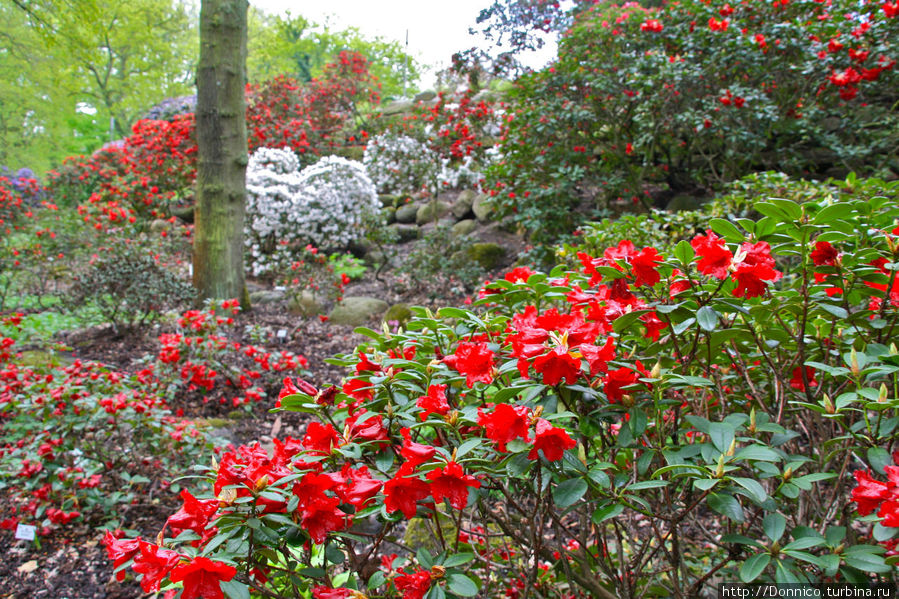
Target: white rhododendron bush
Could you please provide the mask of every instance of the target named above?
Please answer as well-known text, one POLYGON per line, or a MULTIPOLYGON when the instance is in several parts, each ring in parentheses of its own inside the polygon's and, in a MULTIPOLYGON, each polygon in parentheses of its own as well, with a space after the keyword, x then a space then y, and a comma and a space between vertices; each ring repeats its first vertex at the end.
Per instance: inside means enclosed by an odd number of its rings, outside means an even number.
POLYGON ((324 157, 314 164, 299 171, 299 161, 292 151, 284 149, 260 148, 251 156, 247 169, 247 213, 245 236, 250 272, 255 276, 273 273, 290 264, 294 251, 307 245, 325 248, 344 247, 363 236, 365 217, 377 212, 380 206, 375 187, 361 163, 334 156, 324 157))

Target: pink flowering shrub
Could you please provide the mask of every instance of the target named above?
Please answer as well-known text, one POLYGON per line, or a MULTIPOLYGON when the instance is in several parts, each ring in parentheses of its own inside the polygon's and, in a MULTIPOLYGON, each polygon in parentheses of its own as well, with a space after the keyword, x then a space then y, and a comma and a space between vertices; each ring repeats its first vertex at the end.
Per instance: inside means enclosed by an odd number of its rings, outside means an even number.
MULTIPOLYGON (((522 597, 535 593, 548 597, 704 596, 720 580, 795 582, 862 581, 891 575, 895 560, 879 542, 889 539, 896 473, 885 448, 895 445, 899 351, 892 342, 899 319, 896 263, 899 256, 899 209, 892 199, 882 197, 799 203, 777 198, 755 203, 760 219, 710 220, 705 231, 669 247, 638 247, 626 239, 593 254, 580 253, 577 268, 541 273, 522 266, 486 286, 470 308, 419 309, 404 329, 394 332, 356 329, 371 339, 340 360, 349 370, 342 384, 320 388, 288 377, 274 408, 312 415, 303 436, 229 449, 207 470, 208 488, 182 493, 183 505, 155 540, 107 538, 107 548, 120 573, 131 563, 147 588, 175 589, 186 569, 210 569, 209 596, 254 592, 273 597, 522 597), (857 475, 859 491, 849 474, 862 458, 873 471, 857 475), (867 520, 849 518, 853 499, 867 520), (869 535, 867 521, 884 518, 869 535)), ((182 596, 197 597, 185 581, 182 596)))

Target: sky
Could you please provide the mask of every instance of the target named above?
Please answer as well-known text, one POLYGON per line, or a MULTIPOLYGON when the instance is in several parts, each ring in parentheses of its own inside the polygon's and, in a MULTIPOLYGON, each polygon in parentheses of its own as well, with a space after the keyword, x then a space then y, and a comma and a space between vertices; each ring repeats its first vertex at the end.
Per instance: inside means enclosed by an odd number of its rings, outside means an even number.
MULTIPOLYGON (((433 85, 436 71, 448 66, 452 53, 483 43, 482 37, 469 35, 468 30, 476 25, 476 19, 481 10, 491 5, 493 0, 321 0, 317 2, 290 0, 251 0, 252 5, 268 13, 282 15, 288 10, 294 15, 300 15, 319 24, 327 22, 334 28, 356 27, 369 37, 379 36, 404 43, 407 29, 410 55, 431 67, 422 78, 421 85, 425 88, 433 85)), ((542 66, 554 53, 554 45, 526 63, 536 67, 542 66)))

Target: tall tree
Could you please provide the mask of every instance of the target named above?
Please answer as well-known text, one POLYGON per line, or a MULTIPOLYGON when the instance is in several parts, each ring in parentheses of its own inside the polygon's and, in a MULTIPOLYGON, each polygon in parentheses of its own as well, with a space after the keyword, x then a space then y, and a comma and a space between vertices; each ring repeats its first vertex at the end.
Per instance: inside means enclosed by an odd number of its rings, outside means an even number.
POLYGON ((5 161, 41 168, 60 161, 65 155, 91 151, 109 139, 110 117, 114 118, 114 136, 123 137, 129 133, 132 123, 154 104, 168 97, 187 94, 196 62, 196 26, 191 5, 183 0, 131 0, 126 3, 115 0, 13 0, 12 4, 0 1, 0 118, 5 161))
POLYGON ((193 281, 201 299, 240 298, 244 307, 249 307, 245 285, 243 255, 243 231, 245 219, 245 178, 248 159, 245 114, 245 95, 247 44, 247 0, 202 0, 200 16, 200 55, 197 76, 197 113, 198 164, 193 265, 193 281))

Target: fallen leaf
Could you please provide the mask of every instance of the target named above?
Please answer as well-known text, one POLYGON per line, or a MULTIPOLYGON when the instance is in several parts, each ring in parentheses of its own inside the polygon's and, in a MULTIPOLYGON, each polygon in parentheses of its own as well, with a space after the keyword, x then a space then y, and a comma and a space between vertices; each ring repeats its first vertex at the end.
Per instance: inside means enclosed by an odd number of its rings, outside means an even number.
POLYGON ((36 560, 31 560, 24 563, 17 568, 18 573, 28 573, 32 572, 38 568, 38 564, 36 560))

